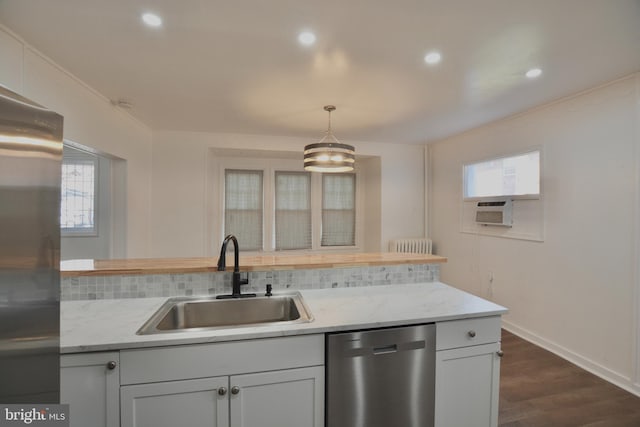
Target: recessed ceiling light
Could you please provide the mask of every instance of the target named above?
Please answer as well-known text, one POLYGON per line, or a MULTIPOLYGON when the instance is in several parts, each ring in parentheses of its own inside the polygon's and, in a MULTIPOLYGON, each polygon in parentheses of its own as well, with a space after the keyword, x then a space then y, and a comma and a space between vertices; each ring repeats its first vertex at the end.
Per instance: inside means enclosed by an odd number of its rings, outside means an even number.
POLYGON ((298 36, 298 39, 299 43, 305 46, 310 46, 314 44, 316 40, 316 37, 314 33, 307 31, 303 31, 305 32, 301 32, 298 36))
POLYGON ((425 63, 432 65, 438 64, 441 60, 442 58, 440 53, 436 51, 432 51, 432 52, 427 53, 424 58, 425 63))
POLYGON ((542 70, 539 68, 534 68, 529 70, 525 73, 526 77, 531 79, 539 77, 542 73, 542 70))
POLYGON ((162 25, 162 20, 158 15, 151 13, 145 13, 142 15, 142 19, 145 24, 151 27, 158 27, 162 25))

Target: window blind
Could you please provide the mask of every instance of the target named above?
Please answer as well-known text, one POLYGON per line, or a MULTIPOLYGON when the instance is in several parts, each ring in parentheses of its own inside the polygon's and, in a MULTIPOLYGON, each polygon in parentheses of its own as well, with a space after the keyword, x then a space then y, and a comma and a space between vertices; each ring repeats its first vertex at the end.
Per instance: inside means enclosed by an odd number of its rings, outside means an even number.
POLYGON ((263 246, 263 172, 258 170, 236 170, 226 169, 225 174, 225 196, 224 227, 225 235, 232 234, 236 236, 241 250, 262 250, 263 246))
POLYGON ((311 200, 310 189, 311 183, 310 174, 306 172, 275 172, 275 250, 308 249, 312 247, 311 214, 311 200))
POLYGON ((323 174, 322 179, 322 229, 321 246, 355 246, 355 174, 323 174))

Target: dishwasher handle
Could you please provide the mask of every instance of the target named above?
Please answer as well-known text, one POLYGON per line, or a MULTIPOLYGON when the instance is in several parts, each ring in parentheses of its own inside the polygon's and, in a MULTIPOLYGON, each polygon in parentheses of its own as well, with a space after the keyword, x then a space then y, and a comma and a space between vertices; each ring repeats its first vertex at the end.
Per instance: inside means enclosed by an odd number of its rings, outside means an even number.
POLYGON ((396 344, 390 344, 392 345, 388 345, 379 347, 374 347, 373 349, 373 353, 374 355, 385 354, 393 353, 397 352, 398 349, 396 344))
POLYGON ((369 346, 354 346, 350 348, 343 348, 343 355, 346 357, 371 356, 382 355, 414 350, 421 350, 426 348, 426 340, 417 340, 415 341, 403 342, 399 343, 369 346))

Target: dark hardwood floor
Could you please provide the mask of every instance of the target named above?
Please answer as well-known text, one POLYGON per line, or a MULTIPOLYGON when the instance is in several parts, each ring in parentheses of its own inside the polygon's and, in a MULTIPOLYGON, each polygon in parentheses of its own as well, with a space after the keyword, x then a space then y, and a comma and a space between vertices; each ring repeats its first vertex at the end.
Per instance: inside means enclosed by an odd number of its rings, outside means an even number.
POLYGON ((640 427, 640 398, 617 387, 547 351, 503 330, 502 337, 502 347, 504 354, 501 364, 499 427, 535 427, 576 426, 603 427, 640 427))

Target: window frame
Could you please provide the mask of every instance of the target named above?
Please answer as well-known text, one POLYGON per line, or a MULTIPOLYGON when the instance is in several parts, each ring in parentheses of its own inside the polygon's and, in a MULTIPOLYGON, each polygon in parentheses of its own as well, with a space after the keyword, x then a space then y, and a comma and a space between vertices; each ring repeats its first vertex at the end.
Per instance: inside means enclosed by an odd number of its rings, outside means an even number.
POLYGON ((540 200, 543 196, 543 150, 541 146, 535 146, 525 149, 485 158, 480 160, 476 160, 463 163, 461 169, 461 188, 462 200, 465 202, 471 202, 495 200, 500 199, 523 200, 540 200), (514 157, 525 155, 534 152, 539 152, 539 171, 538 175, 539 185, 539 190, 538 194, 506 195, 477 196, 469 197, 466 196, 466 187, 467 183, 466 176, 466 167, 472 165, 514 157))
MULTIPOLYGON (((100 196, 99 191, 100 170, 99 161, 99 155, 70 145, 65 144, 64 148, 71 149, 80 154, 63 156, 61 163, 61 169, 64 164, 93 164, 94 170, 94 175, 93 214, 93 227, 89 228, 69 227, 64 227, 60 222, 60 231, 61 237, 99 237, 99 216, 98 201, 100 196)), ((60 216, 62 215, 62 211, 60 211, 60 216)))
MULTIPOLYGON (((263 170, 263 249, 258 251, 241 251, 245 254, 289 253, 290 254, 356 252, 360 251, 364 243, 364 197, 362 184, 364 180, 362 171, 357 168, 353 172, 356 176, 356 212, 355 245, 351 246, 321 246, 322 173, 311 172, 311 203, 312 245, 311 249, 297 249, 275 250, 275 172, 305 172, 299 156, 294 157, 261 157, 217 156, 211 159, 212 169, 211 180, 212 186, 206 190, 211 195, 208 219, 211 239, 209 247, 211 255, 217 255, 220 249, 220 245, 224 237, 224 209, 225 169, 256 170, 263 170)), ((242 241, 239 245, 242 250, 242 241)))

